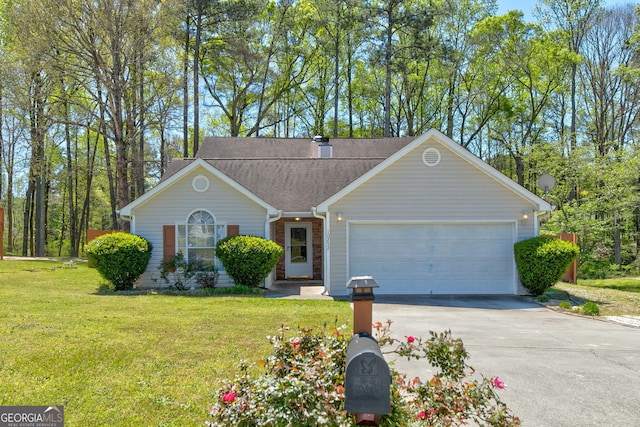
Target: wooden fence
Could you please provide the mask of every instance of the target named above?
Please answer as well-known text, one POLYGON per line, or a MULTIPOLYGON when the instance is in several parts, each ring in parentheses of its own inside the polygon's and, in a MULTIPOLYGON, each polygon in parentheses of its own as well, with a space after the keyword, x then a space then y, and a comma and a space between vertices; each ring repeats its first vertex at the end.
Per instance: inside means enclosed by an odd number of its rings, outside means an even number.
MULTIPOLYGON (((569 267, 562 277, 562 281, 569 282, 575 284, 577 284, 578 260, 576 259, 569 267)), ((570 242, 577 245, 577 235, 573 233, 565 233, 554 237, 558 238, 562 240, 570 242)))

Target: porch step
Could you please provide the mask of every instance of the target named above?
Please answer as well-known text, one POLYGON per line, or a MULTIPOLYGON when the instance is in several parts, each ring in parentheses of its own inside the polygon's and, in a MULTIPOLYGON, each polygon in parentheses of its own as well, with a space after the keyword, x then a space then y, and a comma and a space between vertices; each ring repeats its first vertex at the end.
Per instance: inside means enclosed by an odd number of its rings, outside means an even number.
POLYGON ((305 299, 333 299, 328 295, 323 294, 324 290, 323 281, 311 281, 307 280, 303 281, 290 281, 277 281, 272 284, 267 292, 266 297, 271 298, 305 299))

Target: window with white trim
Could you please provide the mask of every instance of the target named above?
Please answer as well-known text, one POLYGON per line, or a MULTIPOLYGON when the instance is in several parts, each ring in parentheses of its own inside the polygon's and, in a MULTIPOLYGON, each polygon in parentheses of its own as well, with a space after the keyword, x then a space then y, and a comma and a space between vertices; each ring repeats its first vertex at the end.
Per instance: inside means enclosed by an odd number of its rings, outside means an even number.
POLYGON ((178 249, 184 253, 185 257, 188 262, 195 262, 199 269, 206 269, 214 265, 220 270, 222 266, 215 256, 215 247, 218 240, 226 237, 226 225, 222 224, 216 224, 214 217, 208 212, 204 210, 199 210, 192 213, 187 220, 186 225, 178 225, 178 249))

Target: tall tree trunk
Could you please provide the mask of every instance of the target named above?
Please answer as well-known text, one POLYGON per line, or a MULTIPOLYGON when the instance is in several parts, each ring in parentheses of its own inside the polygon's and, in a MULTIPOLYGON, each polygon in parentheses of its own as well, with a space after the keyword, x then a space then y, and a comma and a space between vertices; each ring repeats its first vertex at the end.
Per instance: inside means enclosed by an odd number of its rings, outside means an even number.
POLYGON ((194 124, 193 147, 193 155, 195 156, 199 148, 199 92, 199 70, 200 50, 202 27, 203 18, 202 13, 198 13, 195 24, 196 28, 194 47, 193 72, 193 88, 194 124))
POLYGON ((190 39, 190 17, 187 15, 185 22, 186 27, 185 32, 184 58, 183 61, 183 74, 182 78, 183 90, 183 157, 189 157, 189 147, 188 143, 189 137, 189 128, 188 124, 189 112, 188 76, 189 70, 189 61, 190 39))
POLYGON ((619 220, 618 215, 614 213, 614 228, 613 232, 614 246, 614 263, 617 265, 621 265, 621 234, 619 220))
POLYGON ((32 222, 33 202, 35 191, 35 177, 30 172, 30 177, 25 198, 24 207, 23 224, 22 249, 21 254, 24 256, 33 255, 32 240, 31 236, 32 236, 33 227, 32 222))
POLYGON ((334 59, 335 63, 334 78, 335 79, 334 86, 334 116, 333 137, 337 139, 338 133, 339 101, 340 74, 339 57, 340 50, 339 37, 340 33, 338 31, 335 36, 334 45, 334 59))
MULTIPOLYGON (((106 173, 109 185, 109 195, 111 214, 110 213, 111 221, 111 229, 115 230, 118 229, 116 200, 116 187, 114 182, 113 171, 111 164, 111 152, 106 134, 106 112, 104 103, 99 103, 100 113, 100 134, 102 138, 104 150, 104 157, 106 173)), ((102 90, 100 86, 97 87, 98 99, 102 99, 102 90)))
POLYGON ((144 89, 144 65, 142 62, 142 56, 141 54, 138 66, 139 80, 139 88, 138 107, 139 123, 137 128, 138 136, 138 169, 135 173, 136 187, 135 199, 145 193, 145 137, 145 114, 146 116, 144 89))
POLYGON ((353 103, 353 92, 352 69, 352 57, 351 40, 349 37, 349 52, 347 56, 347 84, 348 114, 349 134, 349 138, 353 138, 354 133, 353 114, 354 116, 353 103))
MULTIPOLYGON (((78 257, 77 225, 77 217, 75 207, 76 190, 74 177, 74 173, 77 169, 74 165, 74 153, 70 131, 70 118, 69 105, 66 96, 63 101, 63 111, 65 124, 64 128, 66 147, 66 168, 67 192, 69 216, 68 220, 69 224, 70 251, 72 257, 78 257)), ((64 80, 61 87, 65 88, 64 80)))
MULTIPOLYGON (((82 208, 80 222, 81 226, 78 228, 83 228, 85 233, 89 229, 90 206, 90 200, 92 180, 98 144, 100 139, 100 135, 96 133, 95 140, 92 146, 90 139, 91 135, 88 131, 86 134, 86 155, 87 153, 86 161, 87 165, 85 177, 86 183, 83 206, 82 208)), ((112 181, 109 179, 110 185, 112 181)), ((111 178, 110 177, 109 173, 106 174, 111 178)), ((79 237, 77 241, 80 241, 79 237)))
POLYGON ((570 130, 570 149, 572 152, 576 149, 577 143, 577 99, 576 101, 577 93, 577 65, 575 62, 571 64, 571 80, 570 99, 571 107, 570 130))
POLYGON ((392 68, 391 63, 392 59, 393 25, 394 25, 393 10, 391 5, 389 5, 389 10, 387 10, 387 24, 385 46, 385 82, 384 105, 384 137, 391 137, 391 78, 392 68))
POLYGON ((30 135, 32 147, 31 170, 33 171, 35 206, 35 256, 42 257, 45 255, 46 226, 45 203, 46 165, 44 141, 44 103, 42 91, 43 80, 37 73, 33 73, 31 82, 32 87, 30 107, 29 111, 30 129, 30 135))

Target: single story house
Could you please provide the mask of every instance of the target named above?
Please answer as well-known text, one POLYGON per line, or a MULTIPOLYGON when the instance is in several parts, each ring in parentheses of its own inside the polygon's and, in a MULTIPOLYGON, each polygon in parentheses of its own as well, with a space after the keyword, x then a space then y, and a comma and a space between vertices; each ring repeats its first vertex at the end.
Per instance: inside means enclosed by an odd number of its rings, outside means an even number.
POLYGON ((214 248, 219 239, 232 234, 250 234, 273 240, 285 249, 284 255, 264 285, 268 287, 276 280, 313 280, 323 284, 325 293, 335 296, 348 295, 346 284, 351 276, 372 275, 379 284, 376 294, 515 294, 525 293, 518 280, 513 251, 513 243, 539 234, 538 213, 552 209, 548 203, 493 168, 437 130, 431 130, 418 137, 354 139, 205 138, 195 158, 174 159, 158 185, 119 211, 120 215, 130 221, 131 231, 148 239, 155 247, 147 272, 141 277, 139 286, 160 286, 158 265, 163 258, 181 251, 186 255, 217 262, 221 285, 232 283, 215 257, 214 248))

